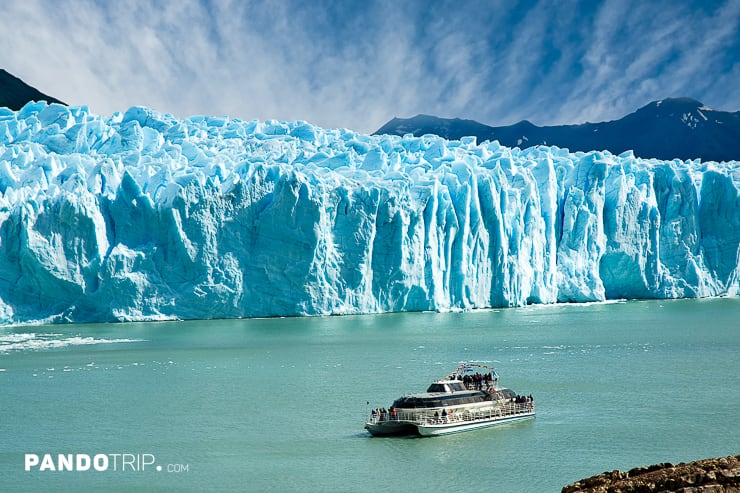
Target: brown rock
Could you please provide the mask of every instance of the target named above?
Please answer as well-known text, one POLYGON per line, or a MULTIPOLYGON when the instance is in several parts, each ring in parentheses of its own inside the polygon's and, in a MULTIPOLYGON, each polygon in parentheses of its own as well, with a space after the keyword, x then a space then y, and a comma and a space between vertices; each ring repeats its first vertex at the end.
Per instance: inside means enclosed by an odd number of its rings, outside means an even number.
POLYGON ((681 463, 677 465, 666 463, 637 467, 625 472, 615 470, 581 480, 563 488, 561 493, 651 493, 655 492, 676 493, 740 493, 740 455, 720 458, 706 459, 689 463, 681 463))

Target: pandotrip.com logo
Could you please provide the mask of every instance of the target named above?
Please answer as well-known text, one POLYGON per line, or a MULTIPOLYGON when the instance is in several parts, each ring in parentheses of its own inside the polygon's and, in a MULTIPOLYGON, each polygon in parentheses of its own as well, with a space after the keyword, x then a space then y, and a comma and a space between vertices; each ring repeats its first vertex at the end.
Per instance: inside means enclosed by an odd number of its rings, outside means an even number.
POLYGON ((29 472, 113 472, 136 473, 154 472, 185 473, 189 472, 189 464, 177 463, 159 464, 154 454, 148 453, 102 453, 90 454, 82 453, 50 454, 46 453, 42 454, 26 453, 24 460, 24 471, 29 472))

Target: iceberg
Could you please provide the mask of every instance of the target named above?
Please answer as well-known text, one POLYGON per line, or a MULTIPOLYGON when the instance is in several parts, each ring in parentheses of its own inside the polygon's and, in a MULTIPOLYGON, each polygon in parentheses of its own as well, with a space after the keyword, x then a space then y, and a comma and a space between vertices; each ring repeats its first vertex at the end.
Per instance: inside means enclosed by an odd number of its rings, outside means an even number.
POLYGON ((631 153, 574 152, 554 147, 511 148, 470 138, 446 140, 436 136, 365 135, 345 129, 323 129, 306 122, 246 121, 226 117, 198 116, 181 119, 138 106, 104 119, 86 108, 31 102, 18 111, 0 108, 0 323, 124 321, 345 314, 522 306, 535 303, 588 302, 627 298, 737 296, 740 270, 740 165, 736 162, 664 161, 639 159, 631 153))

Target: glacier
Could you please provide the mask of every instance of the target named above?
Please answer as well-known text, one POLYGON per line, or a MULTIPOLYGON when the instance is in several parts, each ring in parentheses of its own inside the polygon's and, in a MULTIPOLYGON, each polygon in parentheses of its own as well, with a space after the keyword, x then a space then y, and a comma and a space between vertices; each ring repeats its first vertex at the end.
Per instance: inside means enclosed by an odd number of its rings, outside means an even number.
POLYGON ((740 165, 736 162, 664 161, 639 159, 631 153, 574 152, 554 147, 511 148, 470 138, 448 141, 436 136, 371 136, 344 129, 323 129, 306 122, 246 121, 227 117, 199 116, 181 119, 140 106, 105 118, 91 113, 87 107, 31 102, 18 111, 0 108, 0 320, 1 324, 291 316, 434 310, 441 311, 619 299, 737 296, 740 270, 740 165))

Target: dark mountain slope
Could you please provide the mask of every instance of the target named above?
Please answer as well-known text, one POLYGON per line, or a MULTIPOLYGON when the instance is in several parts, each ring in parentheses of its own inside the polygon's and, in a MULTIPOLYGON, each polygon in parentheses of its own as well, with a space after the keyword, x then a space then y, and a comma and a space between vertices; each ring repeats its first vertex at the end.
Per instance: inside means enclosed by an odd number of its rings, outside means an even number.
POLYGON ((0 68, 0 107, 7 107, 16 111, 23 107, 28 101, 46 101, 49 103, 55 103, 66 104, 57 99, 42 93, 6 71, 0 68))
POLYGON ((480 140, 498 140, 501 144, 512 147, 528 147, 536 145, 554 145, 575 151, 606 150, 618 154, 631 149, 639 157, 665 159, 696 159, 719 161, 740 160, 740 112, 717 111, 705 106, 700 102, 689 98, 674 98, 653 102, 618 120, 598 123, 539 127, 525 120, 510 126, 491 127, 472 120, 444 119, 422 114, 408 119, 395 118, 379 129, 375 134, 435 134, 450 139, 456 139, 468 135, 476 136, 480 140))

